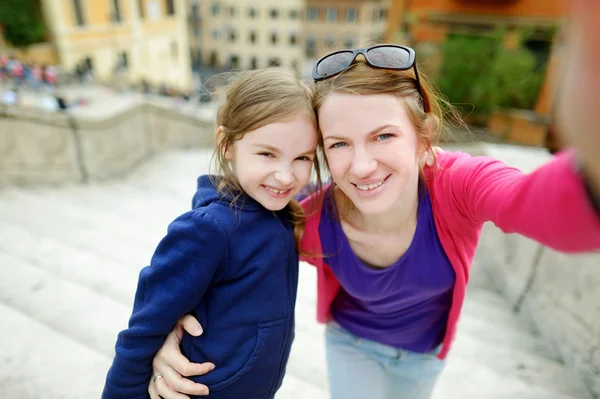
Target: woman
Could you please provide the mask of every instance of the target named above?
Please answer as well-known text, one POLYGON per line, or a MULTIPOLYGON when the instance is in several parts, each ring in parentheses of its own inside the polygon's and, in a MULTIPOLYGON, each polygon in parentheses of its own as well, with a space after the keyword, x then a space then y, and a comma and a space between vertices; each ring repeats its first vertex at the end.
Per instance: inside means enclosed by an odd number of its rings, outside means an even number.
MULTIPOLYGON (((581 0, 574 5, 588 4, 575 16, 580 19, 572 60, 578 71, 567 70, 558 112, 560 126, 577 149, 584 166, 581 169, 573 152, 563 153, 528 176, 489 158, 447 153, 438 154, 437 167, 420 168, 444 122, 440 103, 426 81, 419 79, 412 49, 396 46, 376 46, 366 50, 331 54, 318 61, 313 75, 316 81, 315 101, 326 159, 334 183, 302 202, 308 216, 301 250, 312 255, 304 258, 318 268, 318 320, 328 323, 326 333, 328 371, 332 398, 430 398, 452 343, 465 292, 469 270, 483 222, 491 221, 506 232, 517 232, 564 252, 581 252, 600 248, 600 219, 596 196, 600 188, 600 135, 596 131, 594 108, 598 103, 599 52, 593 45, 600 37, 600 31, 592 22, 590 7, 600 8, 590 0, 581 0), (354 345, 359 336, 363 345, 354 345)), ((177 355, 181 328, 173 333, 155 360, 155 377, 149 389, 152 397, 174 398, 174 391, 202 395, 207 389, 179 376, 206 373, 213 365, 191 365, 177 355)), ((201 327, 189 317, 181 323, 195 335, 201 327)))

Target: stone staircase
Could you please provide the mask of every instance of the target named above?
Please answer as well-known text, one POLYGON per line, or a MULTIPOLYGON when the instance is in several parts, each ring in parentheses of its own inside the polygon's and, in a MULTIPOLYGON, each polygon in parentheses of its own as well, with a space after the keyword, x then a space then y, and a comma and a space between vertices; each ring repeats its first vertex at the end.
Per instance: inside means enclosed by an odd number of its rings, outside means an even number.
MULTIPOLYGON (((210 154, 203 151, 179 151, 161 154, 121 180, 55 187, 8 188, 0 193, 0 399, 86 399, 99 397, 112 356, 117 333, 125 327, 130 313, 139 269, 148 264, 153 250, 172 219, 189 208, 197 174, 206 173, 210 154)), ((480 285, 474 284, 468 294, 455 347, 434 395, 434 399, 515 399, 589 399, 589 394, 573 373, 548 355, 549 351, 530 329, 514 315, 500 296, 480 285)), ((277 397, 281 399, 301 398, 322 399, 328 398, 322 326, 315 322, 316 275, 313 268, 303 264, 297 304, 297 332, 284 384, 277 397)))

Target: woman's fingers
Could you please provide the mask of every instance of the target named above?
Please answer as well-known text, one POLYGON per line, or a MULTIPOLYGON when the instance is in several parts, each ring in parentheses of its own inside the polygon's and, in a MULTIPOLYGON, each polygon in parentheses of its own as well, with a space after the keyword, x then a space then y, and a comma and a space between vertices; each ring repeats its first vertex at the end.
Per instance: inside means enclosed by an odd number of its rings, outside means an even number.
POLYGON ((149 385, 148 391, 150 398, 151 399, 161 399, 158 393, 154 382, 152 380, 149 385))
POLYGON ((200 336, 203 332, 202 327, 198 321, 194 316, 188 314, 181 318, 178 322, 179 325, 183 327, 183 329, 193 336, 200 336))
MULTIPOLYGON (((165 393, 171 394, 171 390, 182 394, 195 395, 208 395, 209 391, 208 387, 202 384, 196 383, 186 378, 182 377, 180 373, 171 367, 166 366, 161 371, 162 378, 156 380, 158 391, 160 395, 164 397, 162 393, 164 388, 165 393), (163 384, 159 381, 163 380, 165 386, 163 389, 163 384)), ((175 398, 180 399, 176 395, 175 398)))
POLYGON ((156 392, 159 398, 166 399, 191 399, 187 395, 180 393, 170 387, 164 379, 165 378, 160 378, 151 382, 150 386, 154 386, 156 392))

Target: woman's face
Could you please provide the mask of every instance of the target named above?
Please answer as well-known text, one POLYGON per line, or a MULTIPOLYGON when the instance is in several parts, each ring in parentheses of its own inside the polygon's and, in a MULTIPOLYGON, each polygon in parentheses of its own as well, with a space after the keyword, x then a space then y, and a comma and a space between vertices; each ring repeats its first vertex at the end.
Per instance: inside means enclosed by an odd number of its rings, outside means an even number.
POLYGON ((383 214, 404 199, 409 199, 417 193, 419 174, 418 156, 424 151, 419 149, 419 142, 416 131, 403 104, 397 97, 390 95, 362 95, 333 93, 328 95, 318 112, 320 127, 323 138, 325 154, 333 180, 361 212, 368 215, 383 214))

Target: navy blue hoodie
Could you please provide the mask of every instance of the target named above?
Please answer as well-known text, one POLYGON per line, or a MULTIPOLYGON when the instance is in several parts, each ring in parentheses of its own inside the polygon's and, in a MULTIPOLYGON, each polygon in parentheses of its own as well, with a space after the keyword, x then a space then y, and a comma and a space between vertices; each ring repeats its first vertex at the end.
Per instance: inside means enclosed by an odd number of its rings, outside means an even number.
POLYGON ((272 398, 281 384, 293 339, 294 315, 298 278, 298 255, 294 245, 293 229, 286 211, 271 212, 246 195, 239 198, 235 206, 231 207, 231 198, 221 198, 207 175, 198 178, 198 189, 193 201, 193 210, 182 215, 170 224, 166 235, 159 244, 148 267, 141 271, 129 328, 120 333, 116 345, 116 354, 108 375, 102 399, 147 399, 147 390, 152 371, 152 360, 179 318, 188 313, 194 315, 204 327, 204 334, 198 338, 184 334, 181 347, 184 355, 192 362, 213 362, 217 368, 206 375, 191 378, 208 386, 210 390, 209 398, 254 399, 272 398))

